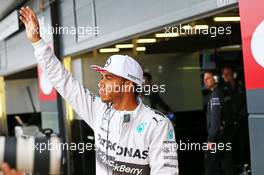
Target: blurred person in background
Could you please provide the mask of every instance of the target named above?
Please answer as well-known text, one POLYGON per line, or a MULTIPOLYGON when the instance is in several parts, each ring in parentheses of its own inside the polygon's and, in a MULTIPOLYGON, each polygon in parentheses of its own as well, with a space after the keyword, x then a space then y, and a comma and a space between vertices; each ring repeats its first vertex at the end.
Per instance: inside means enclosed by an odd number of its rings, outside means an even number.
POLYGON ((152 89, 153 85, 152 76, 150 73, 146 72, 143 73, 144 81, 143 88, 144 86, 147 87, 148 85, 148 88, 144 88, 145 92, 144 90, 142 94, 141 92, 141 97, 142 101, 153 109, 157 110, 161 110, 167 117, 172 123, 175 128, 176 126, 176 114, 173 112, 172 111, 168 104, 162 99, 159 93, 160 92, 154 92, 152 89))
POLYGON ((226 175, 235 175, 235 169, 233 157, 233 153, 232 149, 230 150, 217 150, 216 144, 222 143, 231 143, 232 137, 230 134, 230 125, 226 122, 226 118, 230 117, 229 110, 229 104, 230 102, 227 97, 226 100, 224 96, 222 90, 218 86, 214 77, 216 75, 211 71, 205 71, 203 79, 205 87, 210 90, 209 98, 207 104, 207 113, 206 111, 207 119, 207 128, 208 136, 207 140, 208 144, 208 150, 205 154, 205 175, 218 175, 218 173, 222 172, 226 175), (216 152, 212 152, 212 150, 216 150, 216 152))
POLYGON ((239 166, 243 167, 243 164, 247 164, 250 162, 249 147, 249 137, 248 133, 249 133, 248 129, 246 101, 245 89, 243 86, 242 82, 238 79, 237 80, 237 75, 232 67, 228 66, 225 66, 222 70, 222 76, 223 80, 221 86, 231 94, 232 102, 232 107, 234 111, 234 114, 232 123, 234 130, 233 149, 234 147, 235 157, 236 161, 239 166))
MULTIPOLYGON (((153 92, 152 90, 149 92, 143 92, 141 96, 142 99, 144 103, 150 106, 151 108, 156 109, 160 108, 162 111, 163 112, 166 114, 170 112, 171 112, 171 108, 169 106, 160 96, 158 92, 153 92)), ((145 72, 143 74, 144 79, 144 83, 143 86, 153 86, 152 77, 151 73, 145 72)), ((150 89, 152 88, 147 88, 150 89)))

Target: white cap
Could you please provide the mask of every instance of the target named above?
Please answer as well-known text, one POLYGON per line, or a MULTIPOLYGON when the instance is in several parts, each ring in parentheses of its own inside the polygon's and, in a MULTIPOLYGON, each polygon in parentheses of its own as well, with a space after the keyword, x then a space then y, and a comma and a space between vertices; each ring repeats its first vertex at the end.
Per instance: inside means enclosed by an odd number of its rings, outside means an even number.
POLYGON ((96 66, 98 65, 93 65, 91 66, 94 70, 98 72, 102 72, 106 71, 115 75, 122 77, 131 81, 141 86, 144 81, 143 76, 143 71, 141 67, 137 61, 131 57, 130 57, 127 55, 111 55, 106 62, 104 67, 96 66))

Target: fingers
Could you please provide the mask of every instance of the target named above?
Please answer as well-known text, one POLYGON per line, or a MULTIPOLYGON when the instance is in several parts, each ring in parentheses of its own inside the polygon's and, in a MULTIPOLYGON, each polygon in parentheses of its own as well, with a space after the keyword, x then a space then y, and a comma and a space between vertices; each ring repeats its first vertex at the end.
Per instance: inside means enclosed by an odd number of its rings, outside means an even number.
POLYGON ((28 11, 25 7, 22 7, 20 10, 20 14, 23 15, 24 18, 29 18, 30 13, 28 11))
POLYGON ((11 175, 24 175, 26 174, 20 171, 17 171, 14 169, 11 170, 11 175))
POLYGON ((7 163, 3 163, 2 166, 2 170, 4 174, 5 175, 24 175, 25 173, 14 170, 16 169, 11 169, 7 163))
POLYGON ((25 173, 23 172, 18 172, 17 175, 25 175, 25 173))
POLYGON ((30 21, 36 24, 36 25, 40 25, 39 24, 38 20, 35 14, 31 8, 28 7, 24 8, 26 7, 22 7, 19 12, 20 12, 20 13, 22 17, 23 18, 20 18, 23 23, 26 24, 30 21))
POLYGON ((8 164, 4 163, 2 165, 2 170, 5 175, 9 175, 11 171, 11 170, 8 164))
POLYGON ((38 20, 34 18, 34 17, 31 13, 30 16, 30 20, 33 21, 34 25, 34 27, 37 26, 39 26, 38 20))
POLYGON ((31 15, 37 24, 38 24, 38 20, 36 15, 32 9, 27 6, 26 8, 29 13, 30 15, 31 13, 31 15))
POLYGON ((19 16, 19 18, 24 24, 25 26, 27 23, 26 19, 22 16, 19 16))
MULTIPOLYGON (((16 170, 12 169, 10 173, 10 175, 17 175, 18 173, 17 174, 16 170)), ((9 175, 9 174, 8 173, 8 175, 9 175)))
POLYGON ((22 7, 20 11, 19 10, 20 14, 20 17, 19 17, 24 24, 26 25, 27 24, 29 20, 29 16, 26 11, 25 8, 22 7))

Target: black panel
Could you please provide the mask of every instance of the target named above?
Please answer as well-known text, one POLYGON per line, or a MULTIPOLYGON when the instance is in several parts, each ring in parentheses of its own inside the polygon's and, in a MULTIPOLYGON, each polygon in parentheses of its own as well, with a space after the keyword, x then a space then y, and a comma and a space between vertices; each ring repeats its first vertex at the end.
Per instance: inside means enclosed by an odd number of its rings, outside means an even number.
POLYGON ((46 149, 41 151, 37 149, 35 150, 34 163, 34 172, 36 172, 40 175, 44 175, 48 173, 50 169, 50 150, 46 147, 48 147, 48 139, 45 137, 41 138, 36 138, 35 141, 35 145, 39 145, 44 144, 46 148, 46 149))
MULTIPOLYGON (((79 153, 78 151, 74 151, 72 155, 73 156, 74 172, 73 174, 76 175, 95 175, 95 155, 94 146, 93 149, 87 151, 87 150, 83 153, 79 153)), ((92 140, 88 139, 88 136, 90 136, 94 137, 94 134, 92 129, 82 120, 73 120, 72 125, 72 142, 78 144, 78 143, 82 143, 86 144, 88 143, 94 145, 94 140, 92 140)))
POLYGON ((11 168, 16 168, 17 164, 16 166, 16 154, 17 141, 15 137, 7 137, 5 143, 5 144, 4 161, 8 163, 9 164, 11 168))

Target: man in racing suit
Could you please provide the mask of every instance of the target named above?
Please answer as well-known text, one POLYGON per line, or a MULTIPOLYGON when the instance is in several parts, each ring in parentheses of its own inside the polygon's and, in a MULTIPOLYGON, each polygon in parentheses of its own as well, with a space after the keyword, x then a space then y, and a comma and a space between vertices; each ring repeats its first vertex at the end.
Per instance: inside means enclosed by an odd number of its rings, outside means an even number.
POLYGON ((98 66, 92 66, 92 68, 101 73, 102 77, 98 85, 99 89, 100 98, 91 93, 88 89, 84 88, 61 63, 56 57, 50 47, 47 46, 41 38, 38 31, 39 27, 38 21, 34 12, 28 7, 20 9, 20 18, 25 25, 28 39, 32 42, 35 49, 35 55, 41 68, 56 89, 66 101, 70 103, 74 109, 94 131, 95 135, 96 157, 96 175, 103 175, 119 174, 144 175, 178 175, 178 170, 177 151, 173 126, 167 118, 159 112, 151 109, 140 102, 138 102, 136 93, 131 89, 143 83, 143 72, 139 64, 131 57, 124 55, 114 55, 109 58, 103 68, 98 66))

